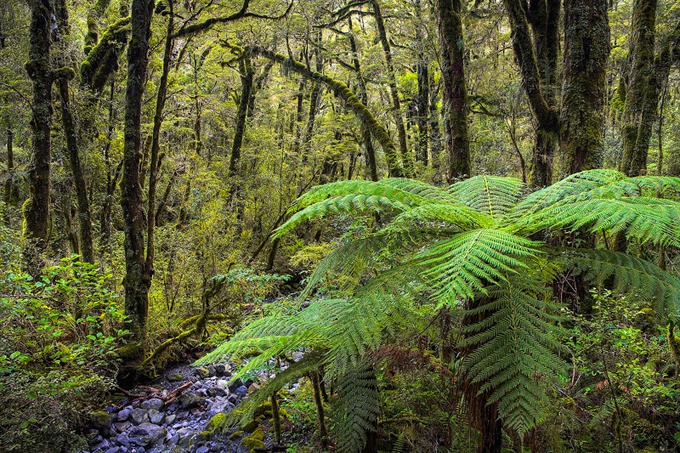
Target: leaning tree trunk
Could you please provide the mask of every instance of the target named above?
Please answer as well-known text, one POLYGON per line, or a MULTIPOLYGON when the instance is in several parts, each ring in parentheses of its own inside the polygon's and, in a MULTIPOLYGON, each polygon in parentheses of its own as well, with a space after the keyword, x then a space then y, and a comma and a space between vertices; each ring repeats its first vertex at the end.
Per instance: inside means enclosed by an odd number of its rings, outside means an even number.
POLYGON ((147 266, 145 255, 144 231, 145 227, 145 215, 140 177, 141 153, 141 119, 144 88, 147 69, 151 19, 154 5, 153 0, 132 0, 131 37, 128 49, 128 77, 125 104, 124 145, 124 166, 121 190, 122 194, 121 203, 123 212, 125 237, 124 243, 126 266, 126 273, 124 281, 125 295, 125 313, 129 320, 129 327, 134 339, 140 347, 133 351, 127 359, 135 359, 143 356, 146 325, 148 314, 148 292, 151 284, 152 270, 147 266))
POLYGON ((38 252, 45 248, 48 237, 50 203, 51 124, 53 113, 52 91, 53 77, 50 58, 52 38, 51 34, 52 18, 54 14, 52 3, 34 0, 29 3, 31 10, 29 61, 25 66, 32 83, 32 109, 31 128, 33 137, 31 164, 28 171, 30 197, 24 204, 23 212, 25 223, 24 235, 27 241, 24 256, 25 263, 30 273, 38 274, 43 266, 38 252))
POLYGON ((444 124, 446 147, 448 158, 447 178, 451 183, 454 179, 467 177, 471 176, 471 164, 469 144, 468 121, 468 113, 469 109, 465 77, 463 50, 463 36, 461 16, 462 5, 460 0, 437 0, 435 4, 442 57, 442 69, 444 89, 443 101, 444 109, 444 124))
POLYGON ((561 161, 560 176, 600 167, 603 161, 604 141, 604 108, 606 92, 606 70, 610 49, 607 0, 564 0, 564 18, 565 38, 562 101, 560 124, 560 149, 561 161))

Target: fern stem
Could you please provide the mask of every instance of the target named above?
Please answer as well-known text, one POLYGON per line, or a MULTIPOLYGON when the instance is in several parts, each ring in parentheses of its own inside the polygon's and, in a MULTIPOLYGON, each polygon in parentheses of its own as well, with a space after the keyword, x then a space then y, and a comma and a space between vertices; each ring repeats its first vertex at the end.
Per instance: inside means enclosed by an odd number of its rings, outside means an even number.
POLYGON ((320 378, 318 372, 312 372, 311 377, 313 386, 314 398, 317 411, 317 416, 319 427, 319 432, 321 440, 322 446, 325 449, 328 445, 328 435, 325 423, 325 417, 321 393, 320 386, 320 378))
POLYGON ((276 392, 271 395, 272 414, 272 418, 274 427, 275 437, 276 444, 280 444, 282 435, 280 417, 279 406, 276 392))

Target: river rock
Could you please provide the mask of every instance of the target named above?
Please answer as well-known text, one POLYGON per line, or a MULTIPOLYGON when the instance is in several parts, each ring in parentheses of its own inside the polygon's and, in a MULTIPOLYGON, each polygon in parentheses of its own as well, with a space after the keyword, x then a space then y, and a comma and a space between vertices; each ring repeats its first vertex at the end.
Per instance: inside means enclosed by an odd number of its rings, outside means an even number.
POLYGON ((205 398, 199 396, 195 394, 188 393, 183 395, 180 399, 180 404, 183 409, 187 409, 195 407, 204 404, 205 398))
POLYGON ((164 428, 154 424, 145 422, 132 429, 129 434, 130 443, 143 447, 152 446, 157 442, 165 437, 166 431, 164 428))
POLYGON ((117 420, 120 421, 127 421, 131 414, 131 409, 125 408, 121 410, 120 410, 117 415, 117 420))
POLYGON ((147 400, 146 400, 141 403, 140 407, 147 410, 152 409, 158 411, 163 407, 164 403, 160 398, 151 398, 147 400))
POLYGON ((225 396, 227 395, 227 391, 223 388, 217 387, 212 387, 207 390, 208 395, 212 397, 220 397, 225 396))
POLYGON ((148 412, 150 422, 158 425, 162 424, 163 418, 164 418, 164 414, 158 410, 152 409, 151 408, 148 412))
POLYGON ((246 386, 242 385, 238 387, 232 392, 236 395, 240 397, 245 397, 248 392, 248 388, 246 386))
POLYGON ((148 422, 149 420, 148 412, 144 409, 140 408, 136 408, 131 411, 131 415, 132 423, 135 425, 139 425, 145 422, 148 422))

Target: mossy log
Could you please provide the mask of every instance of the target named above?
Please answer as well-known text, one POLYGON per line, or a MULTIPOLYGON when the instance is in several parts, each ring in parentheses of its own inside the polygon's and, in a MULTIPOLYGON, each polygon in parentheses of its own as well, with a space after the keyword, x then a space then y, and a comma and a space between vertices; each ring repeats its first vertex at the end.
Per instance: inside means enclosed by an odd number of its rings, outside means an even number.
POLYGON ((385 154, 390 176, 404 176, 404 172, 399 162, 395 146, 387 131, 378 122, 375 117, 348 86, 342 82, 310 69, 303 64, 293 59, 266 49, 255 46, 246 49, 230 44, 226 45, 239 55, 249 52, 263 57, 280 64, 285 68, 307 78, 324 84, 337 96, 343 99, 351 110, 355 113, 380 144, 385 154))
POLYGON ((204 312, 196 318, 194 326, 190 329, 182 332, 178 335, 167 340, 162 343, 145 359, 141 363, 138 368, 143 369, 148 365, 152 364, 158 357, 174 344, 198 334, 202 333, 208 320, 209 316, 208 311, 204 312))

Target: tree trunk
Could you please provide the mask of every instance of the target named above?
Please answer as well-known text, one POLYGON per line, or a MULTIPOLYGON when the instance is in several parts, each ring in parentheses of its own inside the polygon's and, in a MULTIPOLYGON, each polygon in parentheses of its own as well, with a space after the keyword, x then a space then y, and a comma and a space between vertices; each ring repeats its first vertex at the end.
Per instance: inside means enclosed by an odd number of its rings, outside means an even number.
POLYGON ((5 183, 4 192, 4 201, 6 206, 7 212, 9 211, 7 208, 16 200, 16 188, 14 178, 14 166, 13 139, 14 135, 12 130, 9 126, 6 131, 7 135, 6 141, 7 151, 7 171, 8 175, 5 183))
POLYGON ((379 38, 383 48, 386 64, 388 84, 392 101, 392 106, 394 118, 398 134, 400 154, 403 168, 406 176, 413 177, 413 166, 410 155, 409 155, 405 128, 401 108, 394 67, 392 59, 392 52, 386 32, 383 17, 377 0, 371 0, 371 4, 376 22, 379 38))
POLYGON ((32 116, 31 123, 32 137, 32 156, 28 174, 30 198, 25 202, 23 209, 25 224, 24 236, 27 241, 24 257, 27 270, 35 275, 41 271, 42 263, 37 253, 45 248, 48 237, 50 206, 51 127, 53 112, 52 92, 53 76, 50 56, 52 38, 51 34, 52 20, 54 13, 51 2, 44 2, 34 0, 30 2, 31 13, 29 58, 26 69, 32 83, 32 116))
POLYGON ((163 121, 163 112, 167 96, 168 81, 172 55, 174 27, 174 5, 172 0, 165 0, 168 8, 166 34, 161 74, 156 100, 156 107, 153 124, 150 153, 147 222, 147 228, 146 271, 150 277, 153 273, 155 252, 156 198, 158 175, 161 163, 159 155, 160 149, 160 134, 163 121))
MULTIPOLYGON (((378 181, 378 177, 377 162, 370 130, 363 121, 361 125, 362 144, 369 176, 372 181, 378 181)), ((367 89, 361 68, 358 56, 358 50, 355 37, 353 32, 351 16, 349 16, 348 23, 350 31, 348 34, 352 56, 352 61, 358 81, 359 91, 359 100, 365 105, 367 105, 368 97, 367 89)))
POLYGON ((637 176, 643 174, 646 170, 648 150, 653 124, 655 120, 658 96, 654 60, 655 31, 657 0, 636 0, 633 5, 630 55, 628 62, 629 71, 627 85, 625 91, 625 98, 622 129, 623 147, 623 153, 620 170, 630 176, 637 176))
POLYGON ((83 261, 91 263, 94 263, 94 250, 92 232, 92 220, 87 188, 80 160, 76 126, 71 108, 70 101, 69 84, 67 78, 60 78, 57 82, 61 103, 61 114, 71 170, 75 187, 78 212, 78 216, 80 252, 83 261))
POLYGON ((534 18, 532 19, 535 35, 532 41, 527 12, 520 0, 504 0, 511 28, 511 36, 515 58, 520 70, 523 85, 531 109, 536 121, 536 131, 529 182, 530 187, 542 187, 550 185, 552 181, 552 161, 559 130, 557 108, 550 94, 554 89, 550 82, 554 77, 554 71, 556 67, 557 47, 559 45, 556 20, 559 16, 559 1, 553 0, 546 3, 532 3, 534 18), (538 57, 541 62, 541 70, 539 71, 538 57))
POLYGON ((148 62, 150 27, 154 4, 153 0, 132 0, 131 37, 128 49, 128 78, 125 103, 124 146, 124 157, 121 202, 125 227, 125 239, 124 243, 126 266, 126 273, 124 281, 125 293, 125 313, 129 320, 129 329, 139 346, 127 359, 136 359, 142 356, 144 352, 145 333, 148 314, 148 292, 151 284, 152 270, 147 266, 144 253, 145 247, 144 240, 145 218, 140 173, 141 120, 143 95, 148 62))
POLYGON ((445 125, 444 125, 446 146, 448 157, 447 177, 450 183, 455 179, 471 176, 471 165, 469 145, 468 120, 468 104, 463 55, 463 36, 461 16, 462 5, 460 0, 437 0, 435 5, 442 57, 442 69, 444 89, 444 94, 443 98, 445 125))
MULTIPOLYGON (((308 161, 314 129, 316 116, 319 108, 319 101, 321 94, 322 86, 320 82, 316 81, 312 84, 312 89, 310 95, 310 102, 307 123, 304 136, 302 142, 302 163, 304 164, 308 161)), ((315 70, 317 73, 321 73, 323 69, 323 60, 318 47, 314 50, 315 62, 315 70)), ((321 45, 321 33, 319 30, 318 45, 321 45)))
POLYGON ((604 106, 606 94, 606 70, 610 49, 607 0, 565 0, 564 22, 565 34, 562 103, 560 123, 560 177, 586 170, 598 168, 602 165, 604 149, 604 106))

